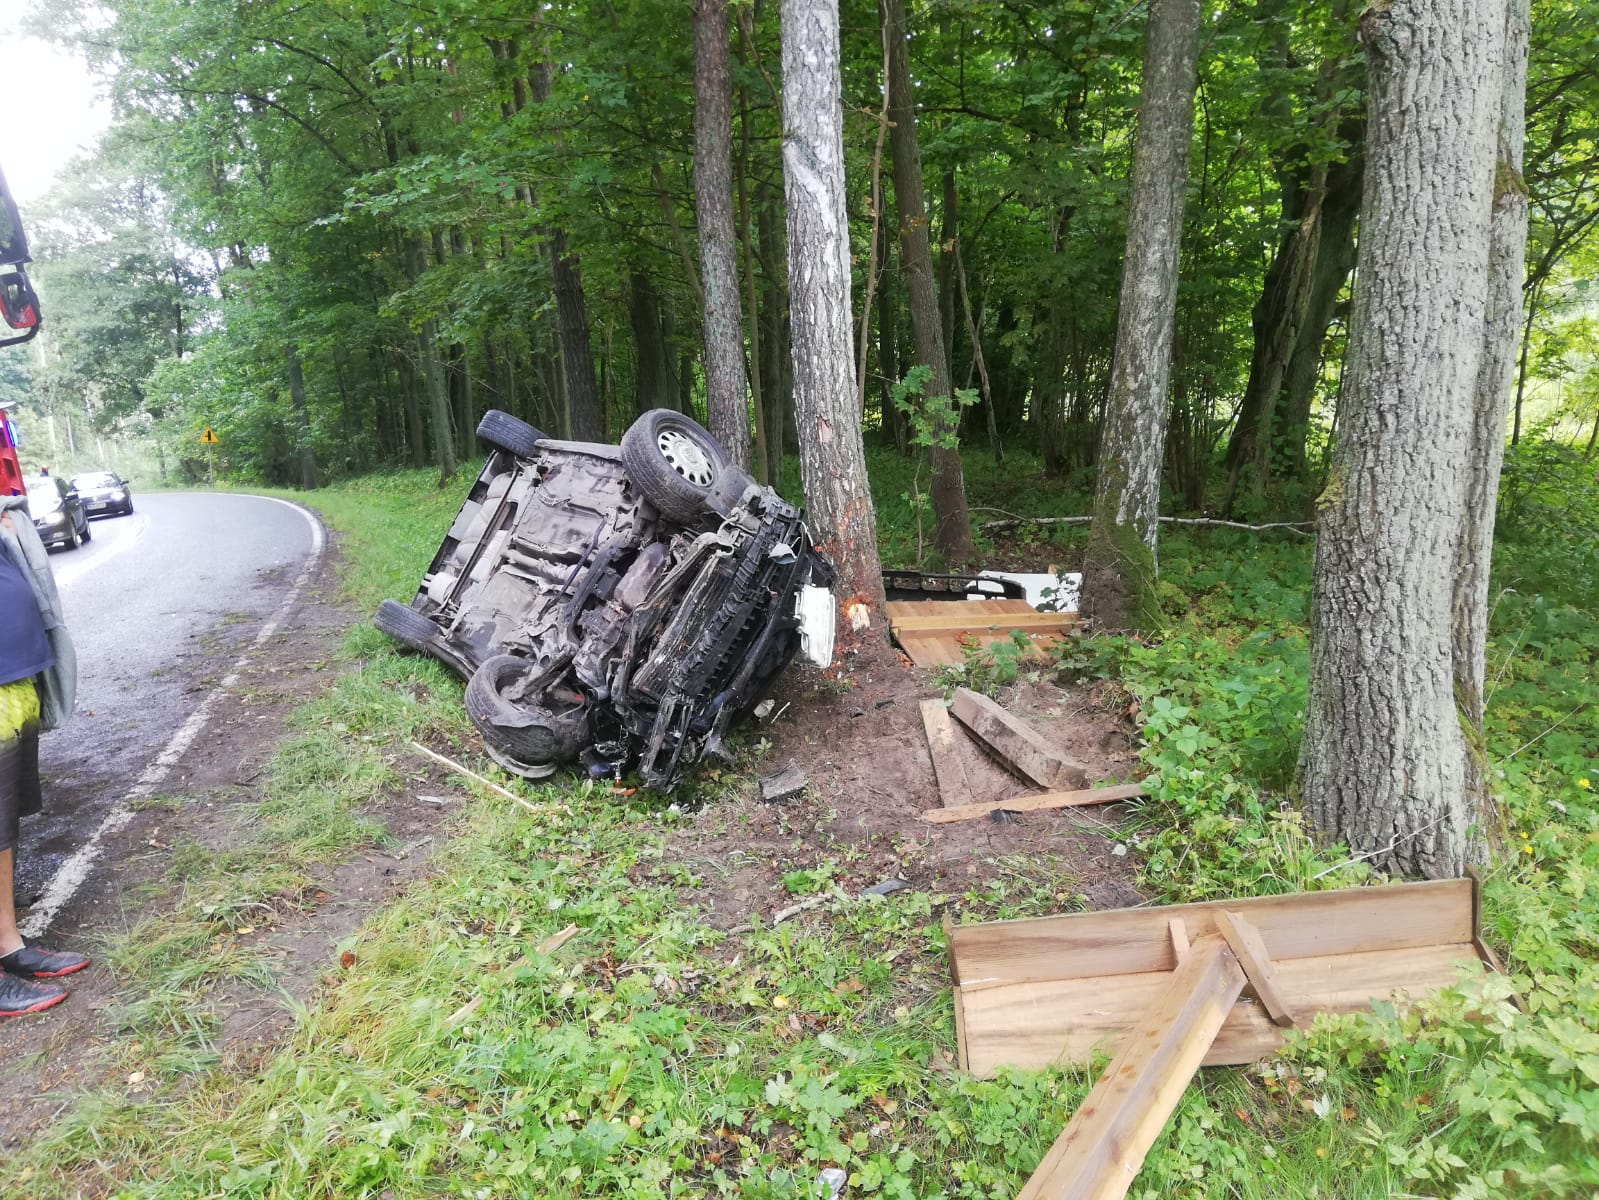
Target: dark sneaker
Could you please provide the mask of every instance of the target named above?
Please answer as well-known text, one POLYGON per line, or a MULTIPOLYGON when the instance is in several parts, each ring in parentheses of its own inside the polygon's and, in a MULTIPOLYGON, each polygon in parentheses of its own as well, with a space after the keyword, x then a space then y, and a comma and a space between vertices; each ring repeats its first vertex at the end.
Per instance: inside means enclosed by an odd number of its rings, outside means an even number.
POLYGON ((60 952, 26 945, 11 953, 0 957, 0 966, 7 974, 28 979, 51 979, 71 974, 87 967, 90 961, 87 956, 70 952, 60 952))
POLYGON ((0 974, 0 1018, 17 1016, 43 1011, 64 1000, 68 993, 58 985, 31 980, 8 974, 0 974))

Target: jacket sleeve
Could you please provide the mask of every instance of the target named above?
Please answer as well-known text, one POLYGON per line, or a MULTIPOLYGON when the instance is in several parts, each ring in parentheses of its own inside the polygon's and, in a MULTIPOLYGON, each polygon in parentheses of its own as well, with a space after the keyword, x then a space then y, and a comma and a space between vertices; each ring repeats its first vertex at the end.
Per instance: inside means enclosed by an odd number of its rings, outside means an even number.
POLYGON ((76 702, 77 662, 75 648, 64 621, 64 613, 45 549, 39 538, 21 497, 2 497, 0 501, 0 510, 12 513, 12 529, 0 524, 0 535, 6 552, 23 567, 32 588, 54 657, 53 666, 36 678, 41 707, 41 729, 46 731, 61 727, 71 715, 76 702))

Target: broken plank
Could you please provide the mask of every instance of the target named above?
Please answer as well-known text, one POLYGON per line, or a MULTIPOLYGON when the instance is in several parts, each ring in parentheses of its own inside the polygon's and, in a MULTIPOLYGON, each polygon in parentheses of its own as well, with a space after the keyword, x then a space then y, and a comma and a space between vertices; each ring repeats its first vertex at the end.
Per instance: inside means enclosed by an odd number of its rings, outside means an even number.
POLYGON ((920 708, 941 800, 944 805, 951 805, 953 798, 969 796, 972 791, 961 758, 956 729, 948 708, 940 699, 923 699, 920 708))
POLYGON ((957 688, 951 711, 992 754, 1014 773, 1037 786, 1048 789, 1080 789, 1087 782, 1087 767, 1050 744, 1035 730, 989 698, 966 688, 957 688))
POLYGON ((1015 797, 999 801, 954 806, 924 811, 919 818, 928 823, 946 823, 973 819, 985 816, 997 810, 1013 812, 1025 812, 1094 805, 1135 798, 1143 794, 1142 785, 1135 783, 1068 791, 1048 792, 1036 795, 1015 797))
POLYGON ((1217 928, 1234 952, 1260 1002, 1276 1025, 1286 1028, 1296 1024, 1293 1012, 1282 996, 1276 970, 1258 931, 1237 913, 1219 909, 1212 914, 1217 928))
POLYGON ((939 633, 952 633, 964 631, 1014 630, 1059 633, 1077 620, 1072 614, 1032 612, 988 615, 962 611, 967 605, 948 605, 952 612, 925 616, 903 616, 892 622, 892 629, 897 635, 939 633))
POLYGON ((1118 1200, 1127 1193, 1146 1156, 1196 1072, 1244 986, 1245 975, 1224 939, 1211 935, 1196 942, 1180 962, 1153 1006, 1146 1012, 1019 1194, 1017 1200, 1118 1200))

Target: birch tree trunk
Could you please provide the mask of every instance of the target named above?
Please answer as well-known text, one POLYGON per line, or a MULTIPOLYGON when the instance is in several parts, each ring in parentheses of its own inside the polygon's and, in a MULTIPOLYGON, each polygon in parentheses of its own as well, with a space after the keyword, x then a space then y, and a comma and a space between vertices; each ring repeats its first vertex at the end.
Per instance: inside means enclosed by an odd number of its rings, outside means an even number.
POLYGON ((954 566, 974 556, 962 465, 957 443, 959 418, 955 405, 938 291, 932 268, 927 218, 906 41, 907 29, 903 0, 883 0, 883 28, 886 41, 887 79, 896 213, 899 221, 902 269, 907 290, 917 362, 930 368, 933 375, 926 394, 948 406, 938 420, 931 449, 935 547, 948 565, 954 566))
POLYGON ((708 427, 738 467, 749 471, 752 462, 733 208, 731 82, 726 0, 695 0, 693 8, 694 54, 694 144, 693 167, 702 285, 708 427))
POLYGON ((1300 771, 1305 807, 1318 829, 1385 870, 1436 877, 1458 876, 1466 865, 1475 811, 1466 794, 1466 746, 1456 696, 1450 620, 1468 479, 1462 465, 1473 448, 1473 401, 1483 357, 1506 0, 1397 0, 1367 9, 1359 26, 1368 61, 1369 107, 1364 203, 1344 383, 1329 485, 1320 499, 1311 624, 1311 663, 1300 771))
POLYGON ((1509 403, 1515 377, 1528 225, 1528 195, 1523 179, 1526 82, 1530 20, 1528 0, 1509 0, 1505 19, 1504 70, 1493 186, 1485 327, 1482 356, 1475 383, 1471 447, 1465 459, 1466 489, 1464 520, 1455 562, 1453 625, 1454 685, 1469 743, 1465 762, 1467 799, 1475 812, 1486 812, 1490 799, 1483 738, 1485 665, 1490 566, 1498 488, 1503 459, 1509 403))
POLYGON ((855 400, 849 233, 846 206, 837 0, 781 0, 783 156, 786 189, 793 382, 802 481, 812 523, 822 550, 838 568, 842 614, 855 605, 868 604, 886 638, 881 606, 885 603, 876 537, 874 507, 868 486, 859 413, 855 400))
POLYGON ((1156 592, 1158 516, 1178 282, 1178 257, 1193 124, 1199 33, 1199 0, 1150 0, 1116 345, 1081 592, 1081 609, 1103 628, 1152 628, 1162 623, 1156 592))

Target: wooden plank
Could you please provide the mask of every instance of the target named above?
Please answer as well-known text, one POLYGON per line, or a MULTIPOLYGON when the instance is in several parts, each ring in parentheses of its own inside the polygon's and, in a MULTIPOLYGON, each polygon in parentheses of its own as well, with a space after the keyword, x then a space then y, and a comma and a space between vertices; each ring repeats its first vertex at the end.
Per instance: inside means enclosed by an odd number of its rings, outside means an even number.
POLYGON ((1184 921, 1179 918, 1173 918, 1168 923, 1168 928, 1171 938, 1174 956, 1180 963, 1190 949, 1190 945, 1184 921))
POLYGON ((1217 927, 1241 965, 1258 999, 1276 1025, 1291 1028, 1296 1022, 1293 1011, 1282 997, 1275 968, 1257 930, 1237 914, 1219 908, 1212 915, 1217 927))
POLYGON ((1010 770, 1037 786, 1052 790, 1071 790, 1083 788, 1088 776, 1087 767, 1050 744, 1035 730, 989 698, 966 688, 957 688, 953 699, 952 712, 992 754, 1010 770))
POLYGON ((951 805, 971 795, 971 788, 960 754, 959 735, 947 707, 940 699, 932 698, 921 701, 921 714, 941 800, 944 805, 951 805))
POLYGON ((924 811, 920 815, 921 820, 931 823, 946 823, 982 817, 1001 809, 1010 812, 1025 812, 1094 805, 1135 798, 1143 795, 1142 785, 1135 783, 1068 791, 1048 792, 1036 795, 1014 797, 999 801, 960 805, 924 811))
POLYGON ((978 607, 977 603, 947 606, 958 611, 922 616, 905 616, 891 621, 891 628, 897 636, 920 633, 948 633, 1017 630, 1047 632, 1058 632, 1074 622, 1070 614, 1033 612, 1006 614, 984 614, 966 611, 978 607))
POLYGON ((1166 923, 1173 917, 1184 918, 1191 940, 1215 930, 1212 913, 1218 906, 1237 913, 1257 927, 1271 958, 1281 966, 1286 959, 1374 950, 1472 942, 1474 935, 1469 879, 1455 879, 1142 909, 1127 909, 958 926, 952 932, 952 943, 960 947, 961 984, 1013 982, 1170 970, 1173 964, 1166 923))
MULTIPOLYGON (((1037 1069, 1063 1063, 1087 1063, 1097 1051, 1115 1053, 1142 1013, 1154 1002, 1169 977, 1169 969, 1138 974, 955 989, 955 1003, 962 1033, 960 1052, 962 1068, 979 1077, 991 1077, 1002 1067, 1037 1069)), ((1350 1013, 1368 1011, 1374 1000, 1402 1003, 1417 1000, 1459 980, 1463 969, 1485 971, 1470 941, 1454 944, 1276 961, 1278 980, 1284 998, 1295 1012, 1350 1013)), ((1244 995, 1235 1004, 1203 1063, 1208 1066, 1244 1064, 1258 1060, 1280 1048, 1286 1032, 1272 1022, 1264 1007, 1244 995)), ((1168 963, 1176 962, 1167 930, 1168 963)), ((1185 922, 1190 941, 1197 941, 1192 924, 1185 922)))
POLYGON ((1245 975, 1223 939, 1213 935, 1197 941, 1166 983, 1153 1006, 1145 1014, 1018 1195, 1018 1200, 1119 1200, 1127 1193, 1149 1150, 1181 1098, 1245 984, 1245 975))

